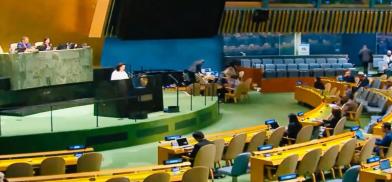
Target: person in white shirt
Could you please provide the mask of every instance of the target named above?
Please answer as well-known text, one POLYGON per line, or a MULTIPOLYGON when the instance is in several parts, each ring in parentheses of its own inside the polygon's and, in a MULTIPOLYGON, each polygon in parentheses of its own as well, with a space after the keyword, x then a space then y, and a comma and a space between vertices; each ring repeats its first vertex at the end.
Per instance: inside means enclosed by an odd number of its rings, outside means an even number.
POLYGON ((129 79, 128 75, 125 71, 125 64, 121 63, 117 65, 115 70, 112 72, 111 76, 111 80, 120 80, 129 79))
POLYGON ((392 51, 390 50, 388 50, 386 55, 384 55, 383 59, 386 64, 387 62, 388 67, 390 67, 392 62, 392 51))

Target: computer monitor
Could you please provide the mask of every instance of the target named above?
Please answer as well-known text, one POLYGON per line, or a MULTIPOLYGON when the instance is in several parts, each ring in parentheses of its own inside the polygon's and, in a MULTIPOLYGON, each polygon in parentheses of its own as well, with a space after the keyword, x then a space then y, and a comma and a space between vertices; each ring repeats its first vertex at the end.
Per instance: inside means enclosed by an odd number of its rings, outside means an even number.
POLYGON ((391 168, 389 159, 383 159, 385 160, 381 160, 380 163, 380 169, 383 170, 391 168))
POLYGON ((279 127, 279 126, 278 122, 274 119, 270 119, 265 121, 265 125, 269 125, 272 129, 275 129, 279 127))
POLYGON ((187 138, 181 138, 176 140, 179 147, 180 146, 184 146, 189 145, 187 138))

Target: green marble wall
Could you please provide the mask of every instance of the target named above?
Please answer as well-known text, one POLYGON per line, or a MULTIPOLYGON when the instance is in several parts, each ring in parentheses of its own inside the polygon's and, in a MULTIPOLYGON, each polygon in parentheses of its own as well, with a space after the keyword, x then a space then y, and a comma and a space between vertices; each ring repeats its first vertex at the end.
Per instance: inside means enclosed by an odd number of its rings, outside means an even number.
POLYGON ((16 90, 46 86, 80 82, 93 81, 92 54, 92 48, 84 48, 82 49, 66 50, 48 51, 32 53, 10 54, 0 54, 0 76, 10 77, 12 90, 16 90))

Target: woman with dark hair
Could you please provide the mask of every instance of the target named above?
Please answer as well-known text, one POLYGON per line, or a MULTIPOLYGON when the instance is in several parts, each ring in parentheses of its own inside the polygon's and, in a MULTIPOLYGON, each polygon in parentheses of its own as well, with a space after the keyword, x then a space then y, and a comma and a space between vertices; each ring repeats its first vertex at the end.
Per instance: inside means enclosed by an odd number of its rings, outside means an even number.
POLYGON ((50 39, 51 38, 47 37, 45 39, 44 37, 43 44, 44 45, 42 45, 45 51, 52 50, 52 45, 50 41, 50 39))
MULTIPOLYGON (((327 128, 329 128, 334 129, 337 124, 342 117, 342 110, 338 107, 336 107, 332 109, 332 112, 328 119, 324 120, 323 121, 322 125, 327 128)), ((326 132, 325 131, 323 135, 326 136, 326 132)), ((333 133, 333 130, 330 132, 333 133)))
POLYGON ((116 69, 112 72, 111 79, 112 80, 120 80, 129 79, 128 75, 125 71, 125 64, 121 63, 119 63, 116 67, 116 69))
POLYGON ((324 90, 325 88, 324 84, 322 82, 320 77, 316 77, 315 83, 314 84, 314 88, 321 90, 324 90))
POLYGON ((288 115, 289 121, 289 122, 285 135, 289 138, 296 139, 298 133, 301 129, 302 128, 302 124, 300 123, 296 114, 291 113, 291 114, 288 115))

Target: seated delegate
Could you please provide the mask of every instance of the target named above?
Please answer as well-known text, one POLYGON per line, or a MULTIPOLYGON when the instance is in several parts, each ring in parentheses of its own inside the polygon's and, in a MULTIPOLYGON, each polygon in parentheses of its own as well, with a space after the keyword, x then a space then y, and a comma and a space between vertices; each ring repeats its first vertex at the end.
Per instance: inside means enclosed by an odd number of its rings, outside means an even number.
POLYGON ((32 46, 29 42, 29 38, 27 36, 23 36, 20 42, 17 43, 16 51, 19 52, 27 52, 31 50, 32 50, 33 47, 32 46))
MULTIPOLYGON (((385 134, 383 138, 384 139, 377 139, 376 141, 376 145, 379 146, 385 147, 388 148, 391 143, 392 139, 391 124, 392 123, 388 123, 386 122, 384 123, 383 124, 382 129, 385 134)), ((377 152, 380 149, 376 149, 377 152)))
POLYGON ((197 131, 192 134, 193 137, 198 143, 194 145, 194 147, 192 151, 189 155, 190 156, 192 165, 193 165, 194 158, 195 158, 199 150, 204 146, 209 144, 213 144, 212 142, 206 139, 205 140, 205 135, 201 132, 199 131, 197 131))
MULTIPOLYGON (((333 109, 332 107, 332 112, 330 116, 326 119, 321 122, 321 125, 327 128, 332 129, 331 133, 333 133, 333 129, 334 129, 338 122, 342 117, 342 112, 340 108, 336 106, 333 109)), ((325 133, 324 131, 323 136, 326 136, 326 132, 325 133)))
POLYGON ((325 90, 325 86, 324 86, 323 82, 322 82, 320 77, 316 77, 314 84, 314 88, 321 90, 325 90))
POLYGON ((289 121, 289 125, 288 123, 287 129, 285 133, 285 137, 286 136, 291 139, 296 139, 298 134, 302 127, 302 124, 300 123, 296 114, 294 114, 292 113, 288 115, 289 121))

